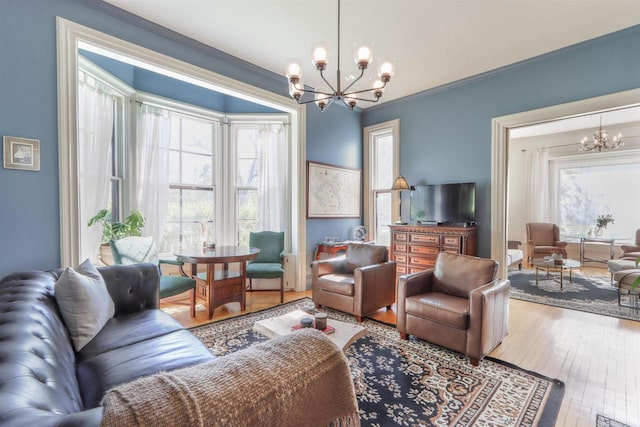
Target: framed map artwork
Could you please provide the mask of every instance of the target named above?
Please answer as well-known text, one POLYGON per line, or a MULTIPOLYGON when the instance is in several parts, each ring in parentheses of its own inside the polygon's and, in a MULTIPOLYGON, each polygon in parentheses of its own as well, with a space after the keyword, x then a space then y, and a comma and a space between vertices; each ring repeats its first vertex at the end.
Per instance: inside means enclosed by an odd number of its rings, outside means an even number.
POLYGON ((359 218, 361 203, 361 171, 358 169, 337 167, 332 165, 308 161, 307 166, 307 218, 359 218))

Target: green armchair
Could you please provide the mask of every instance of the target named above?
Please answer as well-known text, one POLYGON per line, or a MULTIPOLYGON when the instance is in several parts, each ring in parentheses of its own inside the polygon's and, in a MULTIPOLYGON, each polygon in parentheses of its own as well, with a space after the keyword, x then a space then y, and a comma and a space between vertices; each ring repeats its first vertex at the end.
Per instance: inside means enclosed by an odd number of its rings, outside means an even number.
POLYGON ((249 280, 249 291, 253 291, 252 283, 252 279, 267 279, 280 278, 280 299, 282 304, 284 301, 284 273, 283 262, 285 253, 284 246, 284 232, 262 231, 260 232, 251 232, 249 239, 249 246, 260 249, 260 252, 256 258, 248 262, 246 270, 246 275, 249 280))
POLYGON ((191 317, 195 317, 195 292, 196 284, 195 280, 187 276, 183 268, 183 262, 175 260, 160 260, 152 237, 127 237, 119 240, 111 240, 110 243, 115 264, 130 265, 130 264, 149 263, 157 264, 160 271, 160 299, 180 294, 189 291, 190 293, 190 313, 191 317), (163 275, 160 266, 163 264, 175 265, 179 268, 181 275, 163 275))

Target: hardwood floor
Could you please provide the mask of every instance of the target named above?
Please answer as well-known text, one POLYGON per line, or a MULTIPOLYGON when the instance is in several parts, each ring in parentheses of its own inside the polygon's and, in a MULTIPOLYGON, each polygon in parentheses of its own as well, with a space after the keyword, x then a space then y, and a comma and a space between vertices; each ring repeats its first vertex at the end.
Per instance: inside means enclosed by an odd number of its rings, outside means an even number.
MULTIPOLYGON (((640 427, 640 322, 614 318, 511 299, 510 305, 509 334, 500 346, 493 351, 490 356, 565 382, 565 393, 556 425, 570 427, 595 426, 596 415, 601 414, 634 427, 640 427)), ((213 320, 215 321, 271 307, 279 303, 279 292, 256 292, 247 294, 247 310, 241 314, 237 302, 216 308, 213 320)), ((204 307, 200 307, 194 320, 190 318, 184 306, 176 313, 176 308, 180 306, 165 300, 160 307, 173 313, 179 322, 188 327, 209 323, 204 307)), ((395 323, 395 305, 391 311, 380 310, 369 317, 388 323, 395 323)), ((312 295, 310 291, 285 293, 285 301, 290 301, 312 295)))

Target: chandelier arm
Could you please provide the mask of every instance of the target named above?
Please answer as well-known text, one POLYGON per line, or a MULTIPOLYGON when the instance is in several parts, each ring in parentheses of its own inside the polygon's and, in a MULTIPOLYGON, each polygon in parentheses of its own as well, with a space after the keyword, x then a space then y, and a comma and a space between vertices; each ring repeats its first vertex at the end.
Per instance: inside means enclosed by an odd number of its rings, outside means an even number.
MULTIPOLYGON (((344 96, 351 87, 363 77, 365 69, 361 69, 361 74, 344 89, 341 93, 342 96, 344 96)), ((351 92, 354 93, 359 93, 357 92, 351 92)))
POLYGON ((336 95, 337 93, 336 89, 333 86, 325 77, 322 70, 320 70, 320 75, 323 80, 328 86, 329 88, 333 93, 329 94, 325 93, 326 92, 316 91, 314 89, 314 93, 319 93, 326 94, 332 96, 336 95))
MULTIPOLYGON (((378 102, 380 98, 376 98, 375 100, 363 98, 357 97, 349 97, 349 99, 361 101, 371 102, 372 103, 376 103, 378 102)), ((353 92, 348 95, 351 95, 355 93, 360 93, 358 92, 353 92)))
POLYGON ((381 90, 385 88, 386 84, 386 82, 382 87, 378 88, 369 88, 351 92, 345 92, 343 96, 368 92, 372 92, 377 90, 381 90))

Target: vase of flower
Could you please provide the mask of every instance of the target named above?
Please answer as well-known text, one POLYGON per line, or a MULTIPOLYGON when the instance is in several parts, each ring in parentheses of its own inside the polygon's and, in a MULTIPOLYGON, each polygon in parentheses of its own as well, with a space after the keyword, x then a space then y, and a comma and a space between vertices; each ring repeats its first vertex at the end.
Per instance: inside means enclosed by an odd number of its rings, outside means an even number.
POLYGON ((614 220, 611 214, 606 214, 608 215, 598 215, 598 216, 596 220, 596 227, 594 233, 596 237, 601 237, 604 232, 604 231, 609 223, 614 223, 614 220))

